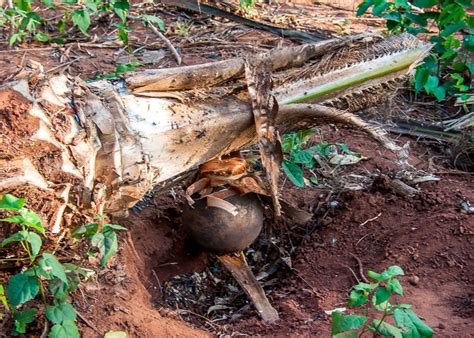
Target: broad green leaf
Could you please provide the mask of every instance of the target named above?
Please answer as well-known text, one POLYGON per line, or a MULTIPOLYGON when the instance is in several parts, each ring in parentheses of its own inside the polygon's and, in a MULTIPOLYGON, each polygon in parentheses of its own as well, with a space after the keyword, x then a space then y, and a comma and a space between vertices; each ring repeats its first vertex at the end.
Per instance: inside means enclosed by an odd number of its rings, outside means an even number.
POLYGON ((287 160, 283 160, 282 165, 282 167, 284 171, 288 177, 296 186, 300 187, 304 187, 304 182, 303 178, 304 174, 302 169, 296 164, 287 160))
POLYGON ((18 198, 14 196, 9 194, 5 194, 0 201, 0 209, 13 210, 20 210, 25 205, 26 201, 22 198, 18 198))
POLYGON ((442 86, 440 86, 433 90, 432 94, 436 97, 438 101, 443 101, 445 99, 446 95, 446 89, 442 86))
POLYGON ((445 28, 444 28, 440 34, 442 36, 446 37, 460 30, 466 26, 467 25, 463 22, 457 22, 452 24, 451 24, 445 28))
POLYGON ((456 2, 466 8, 473 8, 474 6, 472 2, 472 0, 456 0, 456 2))
POLYGON ((29 227, 33 228, 42 234, 45 235, 45 230, 39 217, 35 212, 29 209, 21 209, 19 212, 23 220, 22 224, 23 223, 29 227))
POLYGON ((282 146, 282 148, 283 152, 288 153, 290 152, 293 147, 294 135, 296 134, 292 133, 287 134, 283 135, 282 146))
POLYGON ((2 219, 0 219, 0 221, 12 223, 23 223, 23 218, 20 216, 15 216, 11 217, 2 219))
POLYGON ((56 324, 51 328, 50 337, 51 338, 80 338, 80 335, 76 325, 74 322, 75 321, 67 320, 60 324, 56 324))
POLYGON ((38 310, 39 309, 33 308, 29 308, 22 311, 14 311, 13 315, 15 322, 15 331, 18 333, 22 334, 26 333, 27 324, 29 324, 35 321, 35 315, 37 314, 38 310))
POLYGON ((402 338, 402 333, 400 329, 396 327, 385 322, 381 322, 380 320, 374 319, 372 323, 373 333, 377 328, 377 333, 378 333, 386 337, 402 338))
POLYGON ((105 266, 108 260, 116 254, 118 248, 118 244, 117 237, 116 233, 112 231, 107 231, 109 232, 104 232, 104 248, 103 255, 101 261, 101 266, 105 266))
POLYGON ((61 280, 57 278, 53 278, 49 283, 48 287, 50 291, 54 298, 60 301, 65 301, 68 297, 68 295, 69 285, 61 280))
POLYGON ((369 271, 368 274, 369 277, 378 281, 381 282, 385 281, 393 277, 399 276, 404 274, 403 270, 398 266, 392 266, 390 267, 380 274, 376 273, 372 271, 369 271))
POLYGON ((80 226, 75 228, 71 231, 71 235, 74 239, 78 240, 84 237, 88 237, 89 238, 93 236, 97 231, 98 230, 98 226, 97 222, 92 224, 88 224, 80 226))
POLYGON ((75 10, 72 14, 72 18, 73 24, 77 26, 81 31, 84 35, 88 36, 88 35, 87 31, 91 23, 89 13, 87 10, 83 9, 79 10, 75 10))
POLYGON ((127 334, 125 332, 121 331, 108 331, 104 336, 104 338, 127 338, 127 334))
POLYGON ((426 19, 426 18, 419 14, 406 13, 405 15, 408 19, 414 23, 423 27, 427 25, 428 23, 426 19))
POLYGON ((316 185, 319 185, 319 182, 317 177, 313 175, 314 176, 310 176, 309 181, 310 179, 310 182, 316 185))
POLYGON ((395 6, 398 8, 403 8, 409 10, 410 8, 410 4, 409 6, 408 0, 394 0, 395 6))
POLYGON ((368 299, 367 293, 365 291, 353 290, 352 290, 350 294, 349 300, 348 302, 349 306, 357 307, 362 305, 366 303, 368 299))
POLYGON ((299 151, 294 158, 294 163, 298 163, 302 164, 311 163, 309 162, 313 161, 313 154, 311 151, 307 150, 301 150, 303 151, 299 151))
POLYGON ((122 231, 126 231, 129 230, 125 227, 120 225, 114 224, 105 224, 103 229, 102 231, 104 232, 109 231, 113 229, 114 230, 122 231))
POLYGON ((31 248, 31 252, 33 256, 37 256, 40 250, 42 245, 42 241, 40 236, 37 234, 33 232, 29 231, 25 231, 25 237, 24 239, 30 243, 31 248))
POLYGON ((129 42, 129 40, 128 33, 123 29, 119 29, 118 31, 118 35, 120 39, 124 44, 126 46, 128 46, 129 42))
POLYGON ((115 72, 118 73, 123 73, 127 72, 134 71, 136 70, 136 66, 130 63, 131 64, 123 64, 116 67, 115 72))
POLYGON ((389 280, 389 281, 386 286, 386 288, 392 292, 396 293, 402 296, 403 296, 403 289, 400 283, 396 278, 389 280))
POLYGON ((23 36, 27 34, 24 32, 18 32, 13 34, 12 35, 9 40, 9 45, 12 46, 17 42, 19 42, 21 41, 23 36))
POLYGON ((434 333, 433 330, 429 327, 420 319, 416 315, 412 310, 394 309, 394 319, 397 327, 401 329, 403 338, 433 337, 434 333))
POLYGON ((428 79, 429 74, 429 70, 422 66, 417 68, 415 76, 415 89, 417 93, 421 91, 424 87, 428 79))
POLYGON ((96 1, 92 0, 86 0, 85 3, 88 8, 92 10, 91 11, 94 13, 97 13, 98 11, 98 9, 96 1))
POLYGON ((119 17, 123 23, 126 22, 126 16, 129 9, 129 4, 127 0, 115 0, 113 4, 114 11, 119 17))
POLYGON ((368 0, 361 2, 358 7, 356 14, 357 16, 361 16, 366 13, 369 8, 374 4, 374 0, 368 0))
POLYGON ((333 336, 346 331, 356 330, 360 328, 364 325, 367 320, 367 318, 363 316, 353 315, 344 315, 338 311, 334 311, 332 314, 332 322, 331 333, 333 336))
POLYGON ((54 324, 61 324, 65 321, 69 320, 72 321, 76 320, 77 315, 74 309, 70 303, 65 303, 51 306, 47 306, 45 312, 46 317, 54 324))
POLYGON ((35 298, 39 291, 39 284, 37 278, 32 276, 29 276, 25 274, 16 274, 9 280, 7 288, 7 297, 10 304, 15 307, 35 298))
POLYGON ((463 46, 466 50, 470 52, 474 52, 474 35, 465 35, 463 39, 463 46))
POLYGON ((67 284, 67 277, 63 265, 57 260, 55 256, 49 253, 43 253, 42 255, 43 259, 40 260, 38 264, 39 268, 47 272, 51 273, 51 275, 58 278, 62 281, 67 284))
POLYGON ((28 324, 33 322, 38 311, 38 309, 34 308, 29 308, 22 311, 14 311, 13 315, 15 320, 28 324))
POLYGON ((393 305, 392 307, 393 311, 395 309, 410 309, 413 307, 409 304, 395 304, 397 305, 393 305))
POLYGON ((47 34, 43 33, 37 33, 36 35, 35 33, 35 38, 37 41, 44 42, 48 42, 50 38, 49 37, 47 34))
POLYGON ((438 1, 436 0, 414 0, 413 3, 414 6, 421 8, 430 8, 436 5, 438 1))
POLYGON ((375 305, 379 305, 387 301, 391 296, 391 291, 384 287, 383 288, 379 288, 375 293, 374 297, 375 299, 374 301, 375 305))
POLYGON ((371 284, 361 282, 361 283, 356 284, 354 287, 355 290, 358 290, 363 291, 369 293, 375 289, 380 284, 376 283, 369 283, 371 284))
POLYGON ((7 238, 1 242, 0 247, 3 247, 8 244, 14 242, 18 242, 24 240, 25 240, 27 231, 20 231, 7 238))
POLYGON ((30 6, 33 2, 33 0, 16 0, 14 1, 15 5, 19 8, 18 9, 28 12, 31 11, 31 6, 30 6))
POLYGON ((372 10, 373 15, 377 16, 381 16, 381 15, 384 11, 390 7, 390 4, 385 0, 375 0, 374 2, 374 6, 372 10))

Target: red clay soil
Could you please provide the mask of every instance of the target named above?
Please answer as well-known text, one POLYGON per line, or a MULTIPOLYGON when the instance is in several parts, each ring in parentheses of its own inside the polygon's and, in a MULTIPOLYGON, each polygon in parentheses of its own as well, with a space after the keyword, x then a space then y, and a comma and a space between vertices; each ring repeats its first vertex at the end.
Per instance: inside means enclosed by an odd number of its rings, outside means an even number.
MULTIPOLYGON (((402 302, 412 304, 415 310, 439 336, 468 336, 474 332, 474 314, 472 285, 474 274, 472 243, 474 231, 473 216, 462 212, 460 206, 461 199, 474 200, 474 181, 471 174, 439 168, 440 181, 423 183, 418 186, 420 192, 415 198, 406 198, 394 194, 382 180, 376 180, 368 190, 341 192, 334 200, 338 202, 338 207, 323 213, 325 217, 315 216, 312 234, 308 235, 292 256, 293 270, 281 269, 265 284, 270 301, 280 314, 280 320, 274 325, 265 325, 251 308, 239 319, 210 326, 212 333, 277 335, 330 336, 330 317, 323 311, 346 306, 349 290, 356 282, 354 274, 360 279, 360 271, 366 274, 367 270, 380 271, 394 264, 402 266, 406 273, 401 279, 405 292, 402 302), (359 266, 354 256, 362 261, 359 266)), ((127 221, 130 231, 117 262, 99 278, 101 283, 89 286, 84 292, 89 305, 85 306, 83 315, 102 332, 111 329, 125 330, 133 337, 180 336, 206 335, 206 331, 193 329, 182 322, 178 311, 165 307, 160 290, 173 276, 191 272, 201 272, 215 265, 215 260, 187 244, 180 220, 181 199, 172 192, 152 198, 149 206, 133 211, 127 221)), ((356 151, 360 151, 368 160, 350 167, 346 171, 369 174, 378 171, 388 174, 395 171, 394 156, 361 134, 345 130, 326 130, 325 137, 330 141, 343 141, 356 151)), ((321 188, 299 189, 286 182, 282 195, 304 209, 309 211, 325 193, 321 188)), ((411 148, 410 163, 417 165, 417 169, 426 169, 433 155, 427 147, 415 143, 411 148)), ((294 224, 290 221, 273 221, 269 218, 266 225, 286 233, 294 224)), ((196 312, 194 317, 185 317, 191 324, 204 328, 196 319, 207 314, 196 312)), ((96 336, 93 329, 83 325, 84 338, 96 336)), ((209 288, 205 291, 211 294, 218 289, 209 288)))
MULTIPOLYGON (((324 135, 328 141, 347 143, 352 150, 361 152, 368 160, 347 167, 333 178, 331 187, 297 188, 287 181, 282 190, 283 197, 305 210, 314 213, 313 220, 306 227, 297 226, 290 221, 267 219, 264 230, 252 249, 259 254, 260 243, 270 234, 276 234, 276 243, 282 243, 281 250, 291 252, 292 269, 281 267, 264 283, 270 301, 280 314, 280 319, 274 326, 265 325, 250 306, 238 318, 212 322, 199 304, 186 308, 171 307, 161 292, 175 276, 214 271, 219 280, 228 281, 233 279, 217 265, 213 257, 201 252, 188 242, 181 223, 181 208, 183 201, 179 188, 153 197, 139 210, 135 209, 124 223, 130 228, 128 235, 122 235, 119 254, 107 268, 73 295, 74 305, 83 318, 79 320, 82 337, 102 337, 108 330, 124 330, 131 337, 156 337, 169 336, 188 337, 222 334, 330 336, 330 317, 323 311, 345 306, 351 286, 356 283, 354 274, 360 279, 360 270, 382 270, 393 264, 401 265, 407 274, 400 280, 406 292, 403 302, 412 304, 415 311, 441 336, 467 337, 474 332, 474 294, 472 287, 474 280, 473 252, 474 216, 462 212, 460 205, 462 198, 474 202, 474 179, 472 173, 454 171, 437 163, 441 155, 412 139, 409 162, 417 168, 434 172, 442 180, 418 184, 420 192, 415 198, 400 197, 390 190, 384 180, 376 180, 364 190, 341 192, 343 178, 352 173, 370 178, 379 173, 390 175, 401 170, 395 163, 395 156, 358 132, 325 128, 324 135), (337 208, 327 208, 330 201, 337 208), (360 266, 353 255, 361 260, 360 266)), ((85 47, 72 43, 65 48, 27 49, 41 46, 23 45, 21 51, 0 51, 0 81, 12 80, 30 60, 41 62, 46 70, 62 71, 85 78, 92 78, 96 72, 109 72, 115 69, 118 55, 114 49, 85 47)), ((283 42, 271 35, 239 27, 236 32, 251 42, 251 48, 241 40, 231 41, 237 45, 226 48, 224 32, 220 42, 205 42, 202 48, 181 43, 185 38, 175 35, 170 38, 181 50, 185 64, 192 64, 265 49, 283 42)), ((311 12, 321 25, 335 24, 342 31, 365 31, 366 26, 347 11, 329 11, 325 9, 311 12)), ((207 28, 204 20, 193 25, 190 36, 202 32, 211 35, 229 30, 225 23, 207 28)), ((132 41, 146 41, 155 48, 165 47, 152 33, 136 28, 131 37, 132 41)), ((201 290, 203 294, 217 297, 221 291, 214 284, 201 290)), ((146 67, 164 67, 176 65, 167 51, 167 56, 162 62, 146 67)), ((259 264, 271 264, 275 259, 275 252, 260 257, 259 264)), ((245 308, 246 296, 240 293, 235 302, 237 309, 245 308)), ((76 259, 86 248, 80 247, 69 253, 76 259)), ((176 26, 175 16, 165 20, 172 31, 176 26)), ((0 284, 8 280, 8 274, 0 270, 0 284)), ((0 325, 0 338, 12 328, 0 325)), ((105 34, 107 29, 99 27, 96 34, 105 34)))

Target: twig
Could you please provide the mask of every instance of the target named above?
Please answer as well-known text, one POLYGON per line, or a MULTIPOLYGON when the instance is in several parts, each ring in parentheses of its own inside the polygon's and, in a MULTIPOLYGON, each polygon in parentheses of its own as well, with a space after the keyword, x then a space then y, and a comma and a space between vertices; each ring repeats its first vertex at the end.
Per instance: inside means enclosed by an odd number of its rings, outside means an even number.
POLYGON ((350 270, 350 271, 356 280, 358 284, 359 282, 360 284, 360 281, 353 269, 347 265, 343 264, 340 264, 344 267, 345 267, 350 270))
POLYGON ((314 295, 318 297, 321 297, 321 293, 320 293, 314 289, 314 287, 299 274, 298 270, 294 269, 296 268, 291 268, 292 272, 306 284, 311 290, 314 295))
POLYGON ((127 18, 133 20, 142 20, 146 22, 147 26, 149 26, 155 34, 156 35, 163 41, 174 56, 178 64, 181 64, 182 60, 181 57, 175 48, 169 40, 169 39, 164 36, 150 21, 146 20, 144 20, 142 16, 139 16, 127 15, 127 18))
POLYGON ((382 213, 381 211, 378 215, 372 218, 368 219, 359 225, 362 226, 379 218, 382 214, 382 213))
POLYGON ((351 253, 349 254, 357 261, 359 269, 359 273, 361 277, 361 278, 365 283, 369 283, 368 279, 366 278, 364 274, 362 262, 361 261, 355 254, 351 253))
POLYGON ((152 269, 152 272, 158 284, 160 290, 160 294, 163 298, 163 289, 160 281, 154 269, 152 269))
POLYGON ((88 326, 93 329, 96 333, 102 336, 102 334, 97 328, 97 327, 88 320, 77 311, 76 312, 77 316, 88 326))
POLYGON ((180 65, 182 61, 181 57, 175 48, 167 38, 151 23, 149 21, 148 24, 154 33, 163 41, 174 56, 178 64, 179 65, 180 65))
POLYGON ((204 320, 208 324, 215 330, 220 327, 216 324, 215 324, 210 320, 206 317, 190 310, 186 309, 181 310, 181 309, 178 308, 177 311, 179 316, 181 317, 181 314, 190 314, 198 317, 204 320))
POLYGON ((367 237, 370 233, 368 233, 362 237, 356 242, 355 246, 357 246, 363 239, 367 237))
POLYGON ((71 61, 61 64, 50 69, 46 71, 47 74, 51 73, 61 68, 61 67, 68 66, 73 63, 80 60, 81 59, 83 59, 83 57, 77 57, 71 61))

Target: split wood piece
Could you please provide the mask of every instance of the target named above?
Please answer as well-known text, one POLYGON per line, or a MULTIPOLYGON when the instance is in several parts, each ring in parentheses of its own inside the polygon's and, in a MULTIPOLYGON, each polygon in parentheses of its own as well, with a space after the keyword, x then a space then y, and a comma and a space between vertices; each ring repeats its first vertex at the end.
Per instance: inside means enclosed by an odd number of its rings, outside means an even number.
POLYGON ((248 265, 242 252, 239 252, 232 255, 228 255, 218 256, 218 258, 223 264, 232 274, 239 284, 250 298, 255 306, 261 318, 266 322, 270 324, 276 322, 279 318, 277 311, 272 306, 268 300, 262 287, 257 280, 248 265))
POLYGON ((268 59, 257 59, 253 61, 247 59, 245 65, 245 73, 248 91, 250 96, 256 131, 258 138, 258 142, 261 160, 265 169, 270 188, 274 211, 276 216, 281 216, 281 207, 278 198, 279 169, 281 165, 283 154, 279 135, 275 125, 278 111, 278 104, 272 93, 273 82, 271 76, 271 65, 268 59))
POLYGON ((396 193, 404 197, 410 198, 413 197, 419 193, 420 192, 416 189, 408 185, 399 179, 393 179, 388 176, 384 174, 381 175, 381 176, 391 190, 396 193))
MULTIPOLYGON (((150 91, 169 91, 208 87, 218 85, 232 79, 243 77, 245 70, 245 58, 232 58, 232 59, 189 66, 164 69, 147 70, 138 72, 130 73, 131 75, 126 77, 127 84, 135 93, 150 91)), ((301 66, 309 60, 320 56, 357 41, 377 41, 382 40, 381 36, 373 34, 360 34, 343 38, 337 38, 312 44, 308 44, 294 47, 275 49, 269 52, 256 55, 255 58, 259 58, 267 56, 271 63, 273 71, 301 66)))

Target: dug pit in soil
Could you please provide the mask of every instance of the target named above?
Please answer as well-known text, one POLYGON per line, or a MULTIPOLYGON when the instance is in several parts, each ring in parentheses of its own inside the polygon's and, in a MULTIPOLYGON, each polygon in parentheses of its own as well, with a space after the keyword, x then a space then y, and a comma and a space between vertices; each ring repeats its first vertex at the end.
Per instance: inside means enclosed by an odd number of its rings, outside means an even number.
MULTIPOLYGON (((187 237, 181 218, 184 200, 182 190, 178 188, 153 197, 135 208, 126 222, 131 231, 118 264, 126 273, 126 290, 138 290, 133 296, 128 296, 132 304, 120 302, 117 310, 117 298, 110 299, 106 291, 97 302, 97 307, 103 306, 104 299, 109 300, 108 308, 112 308, 112 324, 132 328, 145 336, 155 332, 151 327, 162 327, 163 321, 184 335, 207 334, 245 334, 330 336, 330 317, 325 311, 346 306, 350 287, 369 270, 380 271, 393 264, 402 266, 407 275, 400 280, 406 292, 402 302, 412 304, 415 311, 441 336, 467 336, 474 331, 473 313, 471 309, 473 295, 466 291, 473 282, 472 243, 473 216, 463 212, 459 202, 463 199, 474 200, 472 175, 467 174, 443 174, 440 181, 420 184, 417 188, 422 192, 413 199, 399 196, 377 181, 365 190, 337 192, 321 188, 299 189, 286 182, 283 189, 284 197, 315 216, 305 227, 283 220, 274 220, 269 209, 261 234, 245 252, 249 264, 265 290, 270 302, 280 314, 280 320, 275 325, 266 325, 258 316, 240 287, 214 256, 204 252, 187 237), (138 308, 155 315, 141 318, 140 312, 126 312, 138 308), (143 328, 136 324, 151 321, 143 328), (200 330, 195 332, 190 326, 200 330)), ((352 148, 370 159, 348 169, 350 174, 389 173, 396 170, 393 155, 381 149, 364 136, 339 130, 335 133, 329 130, 324 132, 328 140, 335 142, 342 138, 352 148)), ((411 163, 418 159, 417 169, 427 169, 431 151, 419 143, 411 148, 411 163)))

